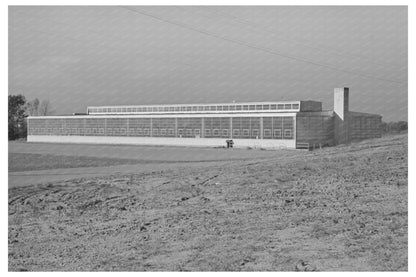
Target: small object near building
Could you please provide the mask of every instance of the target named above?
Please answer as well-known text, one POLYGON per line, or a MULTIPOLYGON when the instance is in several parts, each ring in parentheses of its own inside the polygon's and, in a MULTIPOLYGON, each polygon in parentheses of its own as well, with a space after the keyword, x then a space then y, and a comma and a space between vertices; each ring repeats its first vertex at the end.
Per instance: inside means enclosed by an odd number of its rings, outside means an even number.
POLYGON ((224 145, 224 140, 230 140, 229 147, 245 147, 269 149, 287 148, 310 149, 348 143, 365 139, 381 137, 381 115, 349 111, 349 88, 335 88, 334 95, 334 111, 322 111, 322 102, 314 101, 291 101, 203 104, 161 105, 122 106, 101 106, 87 107, 87 115, 57 116, 37 116, 28 118, 28 141, 33 142, 81 143, 194 146, 220 147, 224 145))

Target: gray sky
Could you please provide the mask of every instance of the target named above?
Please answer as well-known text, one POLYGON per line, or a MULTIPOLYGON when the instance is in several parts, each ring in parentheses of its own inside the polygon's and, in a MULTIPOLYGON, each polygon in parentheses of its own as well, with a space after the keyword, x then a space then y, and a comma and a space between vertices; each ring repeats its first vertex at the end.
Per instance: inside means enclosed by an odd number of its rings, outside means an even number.
POLYGON ((407 120, 407 72, 408 46, 407 7, 284 7, 280 6, 258 7, 247 6, 237 7, 214 6, 208 7, 165 6, 127 7, 106 6, 58 7, 9 7, 9 94, 23 94, 28 99, 49 99, 56 114, 84 112, 89 105, 196 103, 289 100, 316 100, 324 102, 324 109, 332 109, 333 87, 350 86, 350 110, 382 114, 385 121, 407 120))

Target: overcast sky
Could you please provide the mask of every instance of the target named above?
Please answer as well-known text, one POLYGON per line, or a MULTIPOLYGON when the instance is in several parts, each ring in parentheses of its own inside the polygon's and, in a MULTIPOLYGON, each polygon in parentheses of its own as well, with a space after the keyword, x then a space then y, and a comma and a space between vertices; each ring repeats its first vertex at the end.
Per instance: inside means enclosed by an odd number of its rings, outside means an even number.
POLYGON ((9 7, 9 94, 24 94, 29 101, 35 98, 50 100, 56 114, 66 114, 74 112, 85 112, 88 105, 199 103, 288 100, 322 100, 325 109, 332 109, 333 87, 350 86, 350 110, 382 114, 385 121, 407 120, 407 61, 408 57, 407 38, 407 7, 227 7, 223 6, 201 7, 178 6, 166 7, 113 7, 40 7, 9 7))

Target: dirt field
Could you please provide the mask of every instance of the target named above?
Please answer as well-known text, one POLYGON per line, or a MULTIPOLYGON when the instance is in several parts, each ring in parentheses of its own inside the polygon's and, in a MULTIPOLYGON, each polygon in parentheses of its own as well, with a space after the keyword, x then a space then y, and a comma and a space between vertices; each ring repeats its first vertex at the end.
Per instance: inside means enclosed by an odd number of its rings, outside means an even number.
POLYGON ((232 161, 240 161, 244 160, 257 161, 277 156, 294 156, 294 150, 278 151, 257 151, 242 149, 193 148, 115 145, 59 144, 13 142, 9 144, 9 188, 13 187, 62 181, 78 178, 86 178, 106 176, 150 173, 156 170, 162 171, 185 167, 189 168, 207 166, 214 164, 219 165, 232 161))
MULTIPOLYGON (((168 159, 173 162, 164 167, 156 161, 167 161, 163 156, 151 155, 151 148, 141 148, 152 164, 133 164, 118 174, 107 173, 99 176, 57 181, 28 186, 9 186, 9 271, 89 270, 148 271, 291 271, 295 270, 342 271, 406 271, 408 266, 407 247, 408 238, 407 223, 408 216, 407 199, 407 135, 398 135, 351 145, 328 148, 311 152, 295 151, 229 151, 225 149, 173 149, 168 159), (185 156, 193 158, 194 163, 184 166, 185 156), (195 156, 197 152, 203 152, 207 158, 203 161, 195 156), (180 154, 188 151, 195 154, 189 156, 180 154)), ((40 153, 28 152, 29 146, 22 144, 20 150, 10 147, 12 153, 52 154, 46 150, 40 153)), ((70 150, 66 152, 53 152, 58 155, 70 155, 70 150)))

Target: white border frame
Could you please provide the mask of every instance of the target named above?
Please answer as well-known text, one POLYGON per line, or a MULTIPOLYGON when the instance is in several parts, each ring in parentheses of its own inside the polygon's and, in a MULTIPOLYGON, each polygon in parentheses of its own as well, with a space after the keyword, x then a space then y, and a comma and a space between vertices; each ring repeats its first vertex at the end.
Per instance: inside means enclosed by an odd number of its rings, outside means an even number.
MULTIPOLYGON (((319 1, 309 1, 301 0, 283 1, 259 0, 255 1, 217 0, 201 0, 197 1, 183 0, 172 1, 164 0, 143 1, 125 0, 114 1, 109 0, 93 1, 72 1, 64 0, 59 2, 62 5, 312 5, 409 5, 409 29, 414 31, 409 33, 409 40, 408 49, 412 49, 416 49, 415 37, 416 5, 414 1, 406 0, 407 1, 399 0, 392 1, 384 0, 365 0, 333 1, 329 0, 319 1)), ((413 186, 409 186, 409 208, 409 227, 408 231, 409 239, 409 258, 408 268, 409 272, 405 273, 391 272, 379 272, 375 273, 367 272, 354 272, 353 275, 364 276, 380 276, 415 275, 415 265, 411 262, 415 257, 414 253, 415 245, 414 232, 415 228, 414 211, 416 205, 414 201, 415 189, 413 186)), ((56 5, 58 2, 52 0, 44 1, 12 1, 8 0, 2 7, 2 38, 7 41, 8 23, 8 9, 7 5, 56 5)), ((408 100, 409 114, 408 118, 409 124, 409 136, 410 142, 415 135, 413 125, 416 113, 415 109, 410 109, 411 105, 415 103, 415 98, 414 94, 408 94, 408 100)), ((8 91, 8 65, 6 61, 8 60, 7 43, 3 42, 2 46, 3 50, 3 70, 2 74, 4 91, 8 91)), ((414 164, 415 146, 409 143, 409 185, 414 183, 414 174, 412 168, 414 164)), ((2 261, 2 271, 7 274, 12 274, 6 271, 8 267, 7 263, 8 259, 6 250, 8 246, 6 239, 3 239, 2 261)), ((8 215, 7 211, 8 193, 3 193, 3 205, 2 216, 3 222, 7 222, 8 215)), ((271 276, 276 276, 274 272, 251 273, 247 272, 233 273, 218 273, 220 276, 224 274, 246 276, 256 274, 271 276)), ((415 59, 414 50, 409 51, 409 75, 415 72, 415 59)), ((112 274, 123 275, 128 273, 114 272, 116 273, 88 273, 78 272, 75 274, 83 275, 90 274, 98 276, 104 274, 112 274)), ((6 169, 8 165, 7 155, 3 155, 2 168, 6 169)), ((51 275, 56 275, 57 272, 39 273, 31 273, 36 276, 51 275)), ((414 86, 413 78, 409 78, 409 91, 415 91, 414 86)), ((2 117, 3 132, 7 132, 7 125, 5 116, 2 117)), ((189 273, 175 272, 168 275, 179 276, 188 275, 196 273, 189 273)), ((2 237, 5 238, 8 231, 5 223, 2 232, 2 237)), ((318 272, 319 275, 333 276, 335 273, 325 272, 318 272)), ((7 111, 7 101, 2 102, 3 107, 2 111, 7 111)), ((350 272, 340 272, 335 275, 339 275, 350 276, 350 272)), ((282 272, 278 274, 285 276, 290 275, 295 276, 296 273, 286 273, 282 272)), ((142 272, 141 274, 148 275, 158 275, 164 273, 146 273, 142 272)), ((4 170, 2 177, 7 181, 7 170, 4 170)), ((3 150, 8 148, 6 140, 3 140, 3 150)), ((211 273, 199 273, 199 275, 211 276, 211 273)), ((68 275, 73 273, 63 273, 59 274, 68 275)), ((11 273, 14 275, 20 275, 21 273, 11 273)), ((7 135, 3 133, 3 138, 7 135)))

